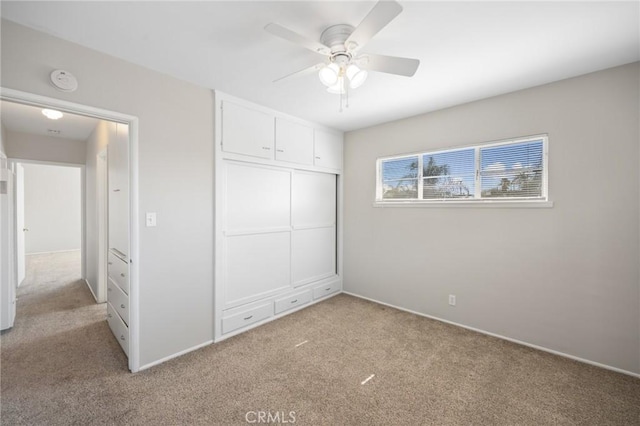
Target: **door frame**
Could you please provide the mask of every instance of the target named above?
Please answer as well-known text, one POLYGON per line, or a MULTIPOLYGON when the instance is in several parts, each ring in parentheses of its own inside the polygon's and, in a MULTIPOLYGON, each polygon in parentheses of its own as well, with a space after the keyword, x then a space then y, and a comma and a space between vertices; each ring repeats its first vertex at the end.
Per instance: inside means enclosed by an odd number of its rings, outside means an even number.
POLYGON ((103 303, 107 301, 107 297, 106 293, 108 274, 107 268, 108 246, 108 164, 107 149, 105 147, 96 154, 96 196, 97 228, 97 242, 98 246, 97 257, 97 293, 96 298, 98 303, 103 303))
MULTIPOLYGON (((139 194, 138 177, 139 169, 138 165, 139 121, 138 117, 131 115, 54 98, 7 88, 0 86, 0 99, 43 108, 52 108, 65 112, 87 116, 129 125, 129 159, 130 213, 129 219, 130 233, 130 321, 129 328, 130 336, 129 369, 133 372, 138 372, 140 367, 139 328, 140 321, 139 314, 140 298, 139 283, 139 221, 135 219, 139 217, 139 194)), ((86 243, 83 233, 83 248, 86 243)), ((83 217, 85 208, 83 204, 83 217)))

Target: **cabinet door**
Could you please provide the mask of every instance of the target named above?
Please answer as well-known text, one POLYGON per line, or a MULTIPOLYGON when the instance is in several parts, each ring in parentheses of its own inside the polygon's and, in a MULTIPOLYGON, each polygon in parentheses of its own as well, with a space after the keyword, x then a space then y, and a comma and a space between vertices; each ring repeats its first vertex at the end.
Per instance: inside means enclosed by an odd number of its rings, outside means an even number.
POLYGON ((227 152, 240 154, 269 159, 273 159, 274 133, 274 117, 268 114, 241 106, 227 101, 222 101, 222 149, 227 152))
POLYGON ((317 166, 341 170, 342 168, 343 145, 342 136, 320 130, 315 130, 314 159, 314 164, 317 166))
POLYGON ((108 153, 109 209, 108 229, 109 239, 109 248, 117 250, 126 256, 128 255, 129 239, 129 148, 128 125, 111 123, 108 129, 109 134, 108 153))
POLYGON ((276 160, 296 163, 301 164, 313 164, 314 147, 313 144, 314 136, 312 128, 280 118, 276 118, 275 127, 275 136, 276 152, 275 156, 276 160))

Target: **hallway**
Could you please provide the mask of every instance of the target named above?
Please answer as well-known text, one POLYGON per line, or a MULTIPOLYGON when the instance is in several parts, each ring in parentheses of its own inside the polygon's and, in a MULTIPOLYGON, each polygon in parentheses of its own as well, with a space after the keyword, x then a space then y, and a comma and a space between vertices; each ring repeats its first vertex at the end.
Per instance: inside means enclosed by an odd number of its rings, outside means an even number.
POLYGON ((93 416, 97 405, 101 405, 100 391, 101 383, 115 372, 128 374, 126 358, 108 329, 105 304, 97 305, 80 274, 80 251, 28 255, 26 259, 26 277, 17 294, 18 300, 17 313, 14 327, 2 333, 1 350, 2 424, 41 424, 66 423, 70 405, 91 403, 92 408, 85 410, 88 422, 93 416))

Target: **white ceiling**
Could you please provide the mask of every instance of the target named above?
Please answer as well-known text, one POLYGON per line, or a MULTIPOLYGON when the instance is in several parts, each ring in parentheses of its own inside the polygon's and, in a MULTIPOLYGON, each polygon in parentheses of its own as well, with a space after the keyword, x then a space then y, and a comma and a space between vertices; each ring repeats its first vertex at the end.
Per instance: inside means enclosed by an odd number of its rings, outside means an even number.
MULTIPOLYGON (((372 72, 363 87, 351 92, 350 108, 340 114, 338 95, 328 94, 315 74, 273 83, 275 79, 317 62, 313 53, 266 33, 262 27, 274 21, 315 40, 327 26, 342 23, 357 26, 376 2, 281 1, 131 2, 1 2, 1 14, 5 18, 199 85, 219 90, 297 116, 343 130, 350 130, 517 90, 640 60, 640 2, 401 2, 405 10, 364 48, 363 52, 418 58, 422 63, 413 79, 372 72)), ((85 84, 91 84, 90 76, 77 76, 85 84)))
POLYGON ((77 140, 86 141, 91 133, 95 128, 99 121, 98 119, 67 113, 63 113, 63 117, 57 120, 53 120, 49 119, 42 114, 42 108, 5 101, 0 101, 0 119, 5 129, 15 132, 55 137, 71 140, 77 140), (56 130, 60 132, 59 135, 48 130, 56 130))

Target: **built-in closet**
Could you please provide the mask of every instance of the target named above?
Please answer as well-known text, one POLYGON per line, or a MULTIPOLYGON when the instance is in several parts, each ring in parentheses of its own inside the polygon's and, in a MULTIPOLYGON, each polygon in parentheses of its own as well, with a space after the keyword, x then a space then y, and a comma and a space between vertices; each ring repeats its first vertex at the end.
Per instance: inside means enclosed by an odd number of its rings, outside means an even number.
POLYGON ((130 240, 129 219, 130 215, 129 182, 129 142, 128 125, 119 123, 109 123, 108 162, 108 257, 107 272, 108 276, 107 285, 107 318, 110 328, 128 357, 130 336, 129 329, 130 305, 129 301, 130 287, 129 269, 130 261, 130 240))
POLYGON ((220 93, 216 91, 216 158, 215 313, 215 341, 220 340, 299 309, 342 291, 341 237, 342 133, 220 93))

